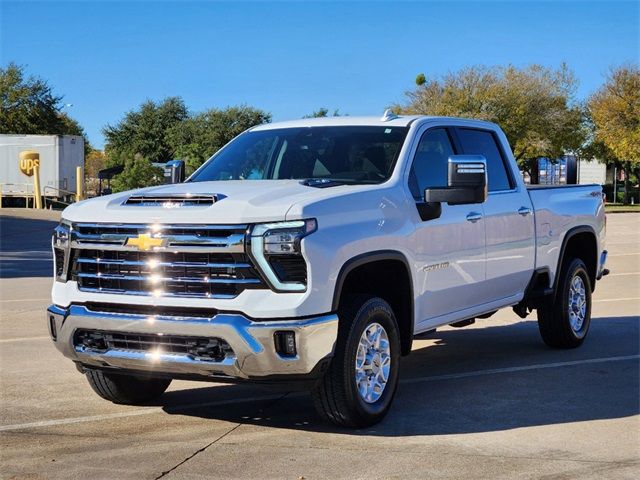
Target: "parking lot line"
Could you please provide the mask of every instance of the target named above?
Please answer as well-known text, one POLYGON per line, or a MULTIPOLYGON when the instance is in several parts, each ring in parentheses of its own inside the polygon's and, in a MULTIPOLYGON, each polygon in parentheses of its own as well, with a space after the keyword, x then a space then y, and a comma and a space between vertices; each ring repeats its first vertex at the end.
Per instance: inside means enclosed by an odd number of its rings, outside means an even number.
POLYGON ((240 398, 229 400, 199 403, 182 405, 167 407, 150 407, 143 409, 99 415, 49 420, 35 422, 0 426, 0 432, 52 426, 65 425, 79 423, 131 417, 154 414, 163 412, 165 408, 171 411, 187 410, 208 407, 222 406, 231 404, 271 400, 281 398, 282 394, 276 395, 268 395, 257 397, 240 398))
POLYGON ((599 302, 610 302, 625 301, 640 300, 640 297, 625 297, 627 298, 623 298, 603 299, 597 299, 593 300, 594 303, 599 302))
POLYGON ((37 301, 50 301, 50 298, 30 298, 26 299, 4 299, 0 300, 0 303, 17 302, 37 301))
MULTIPOLYGON (((175 411, 187 410, 206 407, 213 407, 239 403, 274 400, 282 397, 282 394, 272 395, 193 404, 180 405, 168 407, 152 407, 130 411, 99 415, 41 421, 37 422, 0 426, 0 432, 7 431, 28 429, 88 422, 131 417, 160 413, 166 410, 175 411)), ((640 359, 640 354, 623 356, 604 357, 552 363, 527 365, 492 369, 480 370, 450 374, 411 378, 400 380, 404 384, 467 378, 479 376, 554 368, 634 360, 640 359)), ((304 396, 305 392, 297 392, 288 396, 304 396)))
POLYGON ((405 379, 400 383, 419 383, 442 380, 457 379, 480 376, 507 373, 554 368, 591 364, 595 364, 629 360, 640 359, 640 354, 633 355, 610 357, 605 357, 543 364, 536 364, 520 366, 481 370, 440 375, 405 379))
POLYGON ((23 341, 45 340, 47 340, 51 338, 50 336, 37 336, 35 337, 23 337, 4 339, 0 339, 0 343, 22 342, 23 341))

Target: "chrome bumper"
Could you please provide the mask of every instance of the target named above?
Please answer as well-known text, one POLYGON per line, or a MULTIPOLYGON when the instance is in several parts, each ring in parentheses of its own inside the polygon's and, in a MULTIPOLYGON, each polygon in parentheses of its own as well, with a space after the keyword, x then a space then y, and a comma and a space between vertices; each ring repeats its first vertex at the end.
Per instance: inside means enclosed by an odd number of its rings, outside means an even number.
POLYGON ((332 355, 338 331, 338 316, 333 314, 301 320, 253 321, 239 314, 218 314, 210 318, 184 317, 103 312, 96 312, 79 305, 63 308, 53 305, 47 309, 47 323, 55 345, 65 356, 86 366, 103 367, 180 375, 227 376, 244 379, 277 375, 308 375, 320 361, 332 355), (202 360, 185 355, 118 349, 96 351, 74 344, 74 334, 77 329, 83 329, 145 334, 155 334, 221 338, 229 344, 234 352, 220 361, 202 360), (274 332, 283 330, 295 332, 297 354, 293 357, 280 355, 275 349, 274 332))

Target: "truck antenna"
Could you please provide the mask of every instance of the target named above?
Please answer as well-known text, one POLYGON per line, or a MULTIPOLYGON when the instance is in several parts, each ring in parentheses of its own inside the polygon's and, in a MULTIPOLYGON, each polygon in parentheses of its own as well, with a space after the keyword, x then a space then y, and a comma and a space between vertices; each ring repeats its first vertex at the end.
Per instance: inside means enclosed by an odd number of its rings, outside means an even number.
POLYGON ((384 122, 392 120, 398 118, 398 116, 389 109, 386 109, 383 114, 383 115, 380 120, 384 122))

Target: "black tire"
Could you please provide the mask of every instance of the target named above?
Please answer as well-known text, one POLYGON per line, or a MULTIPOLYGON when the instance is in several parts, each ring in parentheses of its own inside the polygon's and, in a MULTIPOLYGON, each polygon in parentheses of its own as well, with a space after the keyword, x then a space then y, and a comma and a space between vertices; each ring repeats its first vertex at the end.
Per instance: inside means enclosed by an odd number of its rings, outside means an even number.
POLYGON ((380 298, 369 296, 357 296, 346 301, 338 313, 340 320, 334 356, 324 376, 312 390, 314 405, 321 417, 339 426, 354 427, 365 427, 373 425, 382 420, 389 410, 398 385, 399 367, 401 352, 398 326, 393 312, 389 304, 380 298), (388 379, 380 397, 374 402, 368 403, 361 397, 356 384, 356 357, 360 340, 364 330, 376 323, 383 327, 388 337, 390 361, 388 379))
POLYGON ((555 292, 543 306, 537 310, 539 330, 543 340, 549 347, 568 349, 580 346, 586 337, 589 329, 591 317, 591 282, 584 262, 578 258, 567 259, 561 269, 555 292), (569 309, 569 302, 572 283, 576 277, 580 279, 584 288, 585 306, 585 314, 581 326, 577 329, 572 326, 569 309))
POLYGON ((98 370, 86 370, 86 376, 92 389, 101 397, 112 402, 119 404, 136 405, 148 403, 163 394, 171 383, 171 379, 138 377, 134 376, 108 373, 98 370))

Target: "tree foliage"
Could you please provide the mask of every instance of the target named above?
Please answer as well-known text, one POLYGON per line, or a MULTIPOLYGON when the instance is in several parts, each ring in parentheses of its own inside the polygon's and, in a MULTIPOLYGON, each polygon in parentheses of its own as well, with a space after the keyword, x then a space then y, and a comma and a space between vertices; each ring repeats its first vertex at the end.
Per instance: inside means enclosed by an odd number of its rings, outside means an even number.
POLYGON ((7 134, 49 134, 54 135, 63 134, 84 136, 85 134, 79 123, 64 113, 60 113, 62 96, 54 94, 52 89, 46 81, 36 76, 26 76, 24 67, 11 62, 6 68, 0 68, 0 133, 7 134))
POLYGON ((597 149, 594 156, 602 159, 608 163, 623 167, 626 174, 624 184, 625 188, 624 203, 630 203, 631 175, 635 175, 637 181, 640 176, 640 68, 636 65, 628 64, 611 71, 602 87, 595 92, 588 101, 589 113, 592 120, 593 140, 592 149, 597 149))
POLYGON ((104 152, 96 149, 97 150, 93 150, 86 155, 84 165, 84 172, 86 178, 98 178, 98 172, 103 169, 106 168, 107 164, 106 156, 104 152))
POLYGON ((588 102, 589 110, 595 126, 595 139, 602 142, 620 161, 629 162, 636 165, 640 163, 640 68, 636 65, 625 65, 612 71, 607 78, 604 85, 592 95, 588 102))
MULTIPOLYGON (((329 116, 329 110, 326 108, 322 107, 317 110, 312 112, 311 114, 305 115, 301 118, 324 118, 329 116)), ((336 117, 341 116, 341 115, 338 109, 336 109, 331 116, 336 117)))
POLYGON ((102 150, 93 149, 85 155, 84 169, 85 185, 85 190, 88 195, 96 195, 98 191, 99 180, 98 177, 98 172, 106 167, 106 156, 102 150))
MULTIPOLYGON (((309 115, 305 115, 301 118, 324 118, 329 116, 329 109, 327 108, 322 107, 317 110, 313 112, 312 111, 309 115)), ((338 117, 340 116, 340 112, 341 111, 336 108, 331 115, 333 117, 338 117)))
POLYGON ((117 192, 155 185, 162 183, 163 177, 163 173, 162 169, 152 165, 149 159, 138 153, 130 157, 126 158, 124 166, 124 171, 113 179, 112 184, 113 191, 117 192))
POLYGON ((239 134, 253 126, 270 122, 272 118, 270 114, 261 110, 244 105, 228 107, 223 109, 211 109, 193 116, 181 122, 174 125, 168 130, 166 138, 175 151, 175 158, 185 160, 188 174, 192 173, 217 151, 239 134))
POLYGON ((169 97, 160 102, 155 102, 148 100, 141 104, 138 109, 127 112, 122 120, 114 125, 107 125, 103 130, 106 139, 105 151, 109 159, 109 165, 126 165, 127 161, 139 156, 151 162, 165 162, 173 158, 175 150, 167 138, 167 133, 172 127, 188 118, 188 112, 183 100, 178 97, 169 97))
POLYGON ((509 139, 514 155, 521 166, 526 170, 530 169, 532 160, 541 157, 557 158, 569 150, 576 150, 585 142, 586 132, 581 127, 584 116, 584 108, 573 99, 576 81, 571 71, 564 65, 555 70, 536 65, 520 68, 510 65, 505 67, 491 67, 477 66, 468 68, 436 78, 427 78, 422 74, 417 76, 415 89, 406 93, 408 103, 394 106, 394 110, 400 113, 464 117, 491 121, 500 125, 509 139))

